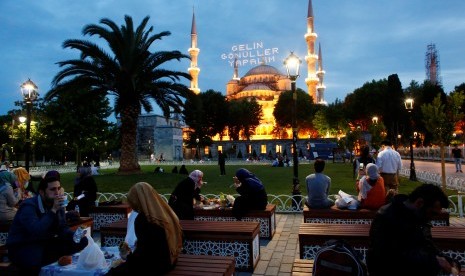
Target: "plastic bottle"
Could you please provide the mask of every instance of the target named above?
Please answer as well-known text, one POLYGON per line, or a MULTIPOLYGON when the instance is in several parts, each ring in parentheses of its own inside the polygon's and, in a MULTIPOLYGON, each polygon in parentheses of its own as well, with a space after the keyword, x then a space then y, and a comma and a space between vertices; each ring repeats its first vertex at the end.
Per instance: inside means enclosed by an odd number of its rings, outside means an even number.
POLYGON ((76 204, 74 209, 78 214, 80 212, 79 205, 76 204))

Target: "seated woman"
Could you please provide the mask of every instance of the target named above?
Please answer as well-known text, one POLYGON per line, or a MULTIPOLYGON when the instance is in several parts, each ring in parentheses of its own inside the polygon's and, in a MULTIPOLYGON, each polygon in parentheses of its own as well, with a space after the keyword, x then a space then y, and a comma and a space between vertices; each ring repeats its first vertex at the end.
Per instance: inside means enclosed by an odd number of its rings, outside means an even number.
POLYGON ((13 170, 13 173, 16 175, 17 179, 18 188, 21 194, 21 196, 20 201, 34 196, 34 193, 31 192, 29 188, 31 177, 27 170, 23 167, 18 167, 13 170))
POLYGON ((15 216, 17 212, 17 205, 21 197, 19 189, 16 185, 16 176, 12 173, 6 170, 0 172, 0 221, 4 222, 7 221, 12 221, 15 216))
POLYGON ((163 275, 174 267, 182 248, 182 231, 177 216, 152 186, 144 182, 140 182, 132 186, 128 193, 127 197, 130 207, 138 213, 134 223, 134 228, 137 239, 136 249, 128 255, 125 262, 116 267, 112 268, 106 275, 144 275, 151 270, 153 275, 163 275))
POLYGON ((336 201, 336 206, 341 209, 350 209, 354 210, 359 208, 366 209, 377 210, 386 203, 386 196, 384 182, 383 178, 379 174, 377 165, 373 163, 369 163, 366 168, 366 172, 364 176, 358 181, 356 188, 358 192, 357 196, 350 195, 340 192, 339 193, 339 197, 336 201))
POLYGON ((379 174, 377 165, 370 163, 366 166, 366 175, 361 178, 358 184, 357 190, 359 191, 358 198, 359 203, 360 201, 360 208, 369 209, 373 209, 377 210, 386 203, 385 192, 384 180, 379 174))
POLYGON ((203 184, 203 173, 199 170, 195 170, 189 174, 190 175, 177 184, 169 199, 169 205, 173 210, 176 214, 180 220, 194 220, 194 213, 193 198, 199 201, 203 201, 203 198, 200 194, 200 189, 203 184))
POLYGON ((74 193, 74 198, 73 202, 68 205, 68 209, 74 209, 76 203, 79 207, 79 211, 81 216, 89 216, 90 207, 95 206, 95 202, 97 198, 97 185, 92 175, 91 167, 79 167, 77 171, 77 176, 75 180, 74 193))
POLYGON ((233 178, 234 184, 237 192, 241 195, 235 199, 233 207, 232 212, 236 219, 241 220, 244 215, 250 210, 265 210, 268 203, 267 194, 263 184, 255 175, 246 169, 242 168, 236 171, 236 174, 233 178))

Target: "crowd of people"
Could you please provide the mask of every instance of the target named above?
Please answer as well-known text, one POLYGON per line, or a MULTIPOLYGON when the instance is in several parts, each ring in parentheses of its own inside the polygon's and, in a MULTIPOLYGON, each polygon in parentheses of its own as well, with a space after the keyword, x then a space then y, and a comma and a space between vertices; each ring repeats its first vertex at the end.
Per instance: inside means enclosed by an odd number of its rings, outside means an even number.
MULTIPOLYGON (((431 184, 422 184, 408 195, 398 194, 398 173, 402 165, 398 154, 386 140, 376 159, 371 155, 368 147, 362 148, 360 157, 354 160, 353 171, 357 195, 351 195, 349 201, 355 202, 356 208, 378 210, 370 231, 370 245, 367 255, 367 263, 370 275, 399 275, 399 267, 404 267, 405 275, 435 275, 440 271, 454 273, 460 270, 459 262, 443 255, 431 241, 430 219, 449 205, 447 197, 441 189, 431 184), (386 259, 397 265, 385 266, 386 259)), ((73 233, 67 225, 67 212, 72 212, 77 205, 81 215, 88 216, 90 207, 96 202, 97 184, 89 167, 78 167, 74 185, 73 198, 67 206, 63 204, 65 197, 58 171, 49 171, 42 177, 36 191, 28 191, 30 176, 22 167, 12 171, 0 169, 0 221, 12 221, 6 245, 8 249, 9 257, 23 275, 38 275, 41 267, 56 261, 61 257, 81 251, 90 242, 84 237, 77 243, 73 241, 73 233)), ((187 175, 174 188, 167 203, 149 183, 139 182, 133 185, 127 193, 127 202, 133 211, 128 221, 127 234, 125 239, 128 249, 123 261, 112 266, 106 275, 125 275, 155 270, 161 275, 173 268, 182 249, 182 231, 179 220, 194 220, 194 202, 207 202, 201 193, 204 182, 204 173, 197 169, 189 173, 184 165, 179 169, 174 167, 171 173, 181 173, 187 175)), ((268 203, 268 196, 263 182, 252 172, 244 168, 239 168, 232 178, 232 184, 238 195, 232 205, 232 213, 237 220, 241 220, 251 210, 265 210, 268 203)), ((314 172, 306 177, 307 196, 304 202, 308 207, 317 209, 337 207, 346 208, 351 204, 344 206, 329 198, 332 178, 324 173, 325 161, 317 158, 313 164, 314 172)), ((220 174, 225 176, 225 171, 220 161, 220 174)))

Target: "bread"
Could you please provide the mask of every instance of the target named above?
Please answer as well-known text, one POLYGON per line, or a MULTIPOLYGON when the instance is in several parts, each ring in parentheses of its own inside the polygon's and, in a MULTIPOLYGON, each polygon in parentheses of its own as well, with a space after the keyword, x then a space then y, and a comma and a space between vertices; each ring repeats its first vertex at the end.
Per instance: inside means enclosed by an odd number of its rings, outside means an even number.
POLYGON ((60 266, 64 266, 68 265, 72 263, 72 256, 66 255, 67 256, 63 256, 58 259, 58 263, 60 266))

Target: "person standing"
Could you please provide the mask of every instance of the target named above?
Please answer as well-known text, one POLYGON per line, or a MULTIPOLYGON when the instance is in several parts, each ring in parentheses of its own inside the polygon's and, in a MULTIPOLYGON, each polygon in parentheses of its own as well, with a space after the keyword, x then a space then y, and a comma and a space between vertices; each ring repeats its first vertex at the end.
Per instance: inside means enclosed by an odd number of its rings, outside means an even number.
POLYGON ((399 172, 402 168, 402 163, 400 154, 392 148, 391 142, 385 139, 382 143, 382 151, 380 151, 377 157, 376 164, 379 168, 380 174, 383 177, 387 196, 393 194, 398 194, 398 189, 399 181, 398 176, 399 172))
POLYGON ((307 199, 305 203, 309 208, 322 209, 329 208, 334 205, 334 201, 328 198, 329 193, 331 185, 331 178, 324 174, 323 173, 325 165, 325 161, 322 159, 316 159, 314 165, 315 174, 311 174, 306 177, 306 183, 308 195, 307 199))
POLYGON ((454 159, 456 171, 456 173, 458 172, 463 173, 462 168, 461 170, 462 157, 463 159, 462 151, 463 150, 459 149, 457 144, 455 144, 453 149, 452 150, 452 154, 454 159))
POLYGON ((367 165, 370 163, 375 163, 375 159, 371 156, 369 147, 370 146, 367 145, 363 146, 361 150, 360 157, 354 160, 353 165, 353 176, 357 181, 358 182, 364 174, 366 170, 367 165), (362 165, 363 169, 361 172, 361 163, 363 166, 362 165))
POLYGON ((203 196, 200 195, 200 189, 203 184, 203 173, 199 170, 195 170, 190 173, 188 177, 187 177, 177 184, 168 201, 169 205, 173 210, 176 214, 180 220, 194 220, 194 213, 193 198, 199 201, 203 201, 203 196))
POLYGON ((459 263, 444 255, 433 243, 431 232, 431 222, 432 216, 441 212, 443 208, 448 208, 449 202, 447 197, 441 189, 433 184, 423 184, 413 190, 409 195, 399 194, 393 197, 390 203, 380 208, 372 222, 369 234, 370 244, 366 257, 369 276, 406 275, 444 275, 440 271, 444 272, 448 275, 459 275, 460 268, 459 263))
POLYGON ((220 173, 221 177, 222 175, 226 175, 225 166, 225 155, 221 152, 223 151, 218 151, 218 163, 220 167, 220 173))
POLYGON ((71 255, 82 250, 87 246, 88 242, 87 238, 82 238, 79 243, 74 243, 73 238, 74 232, 68 227, 65 217, 65 209, 63 204, 64 198, 64 192, 58 177, 47 176, 40 181, 38 188, 38 195, 23 201, 19 208, 10 228, 6 244, 9 257, 13 264, 17 266, 20 272, 18 275, 38 275, 42 266, 55 262, 62 256, 71 255))

